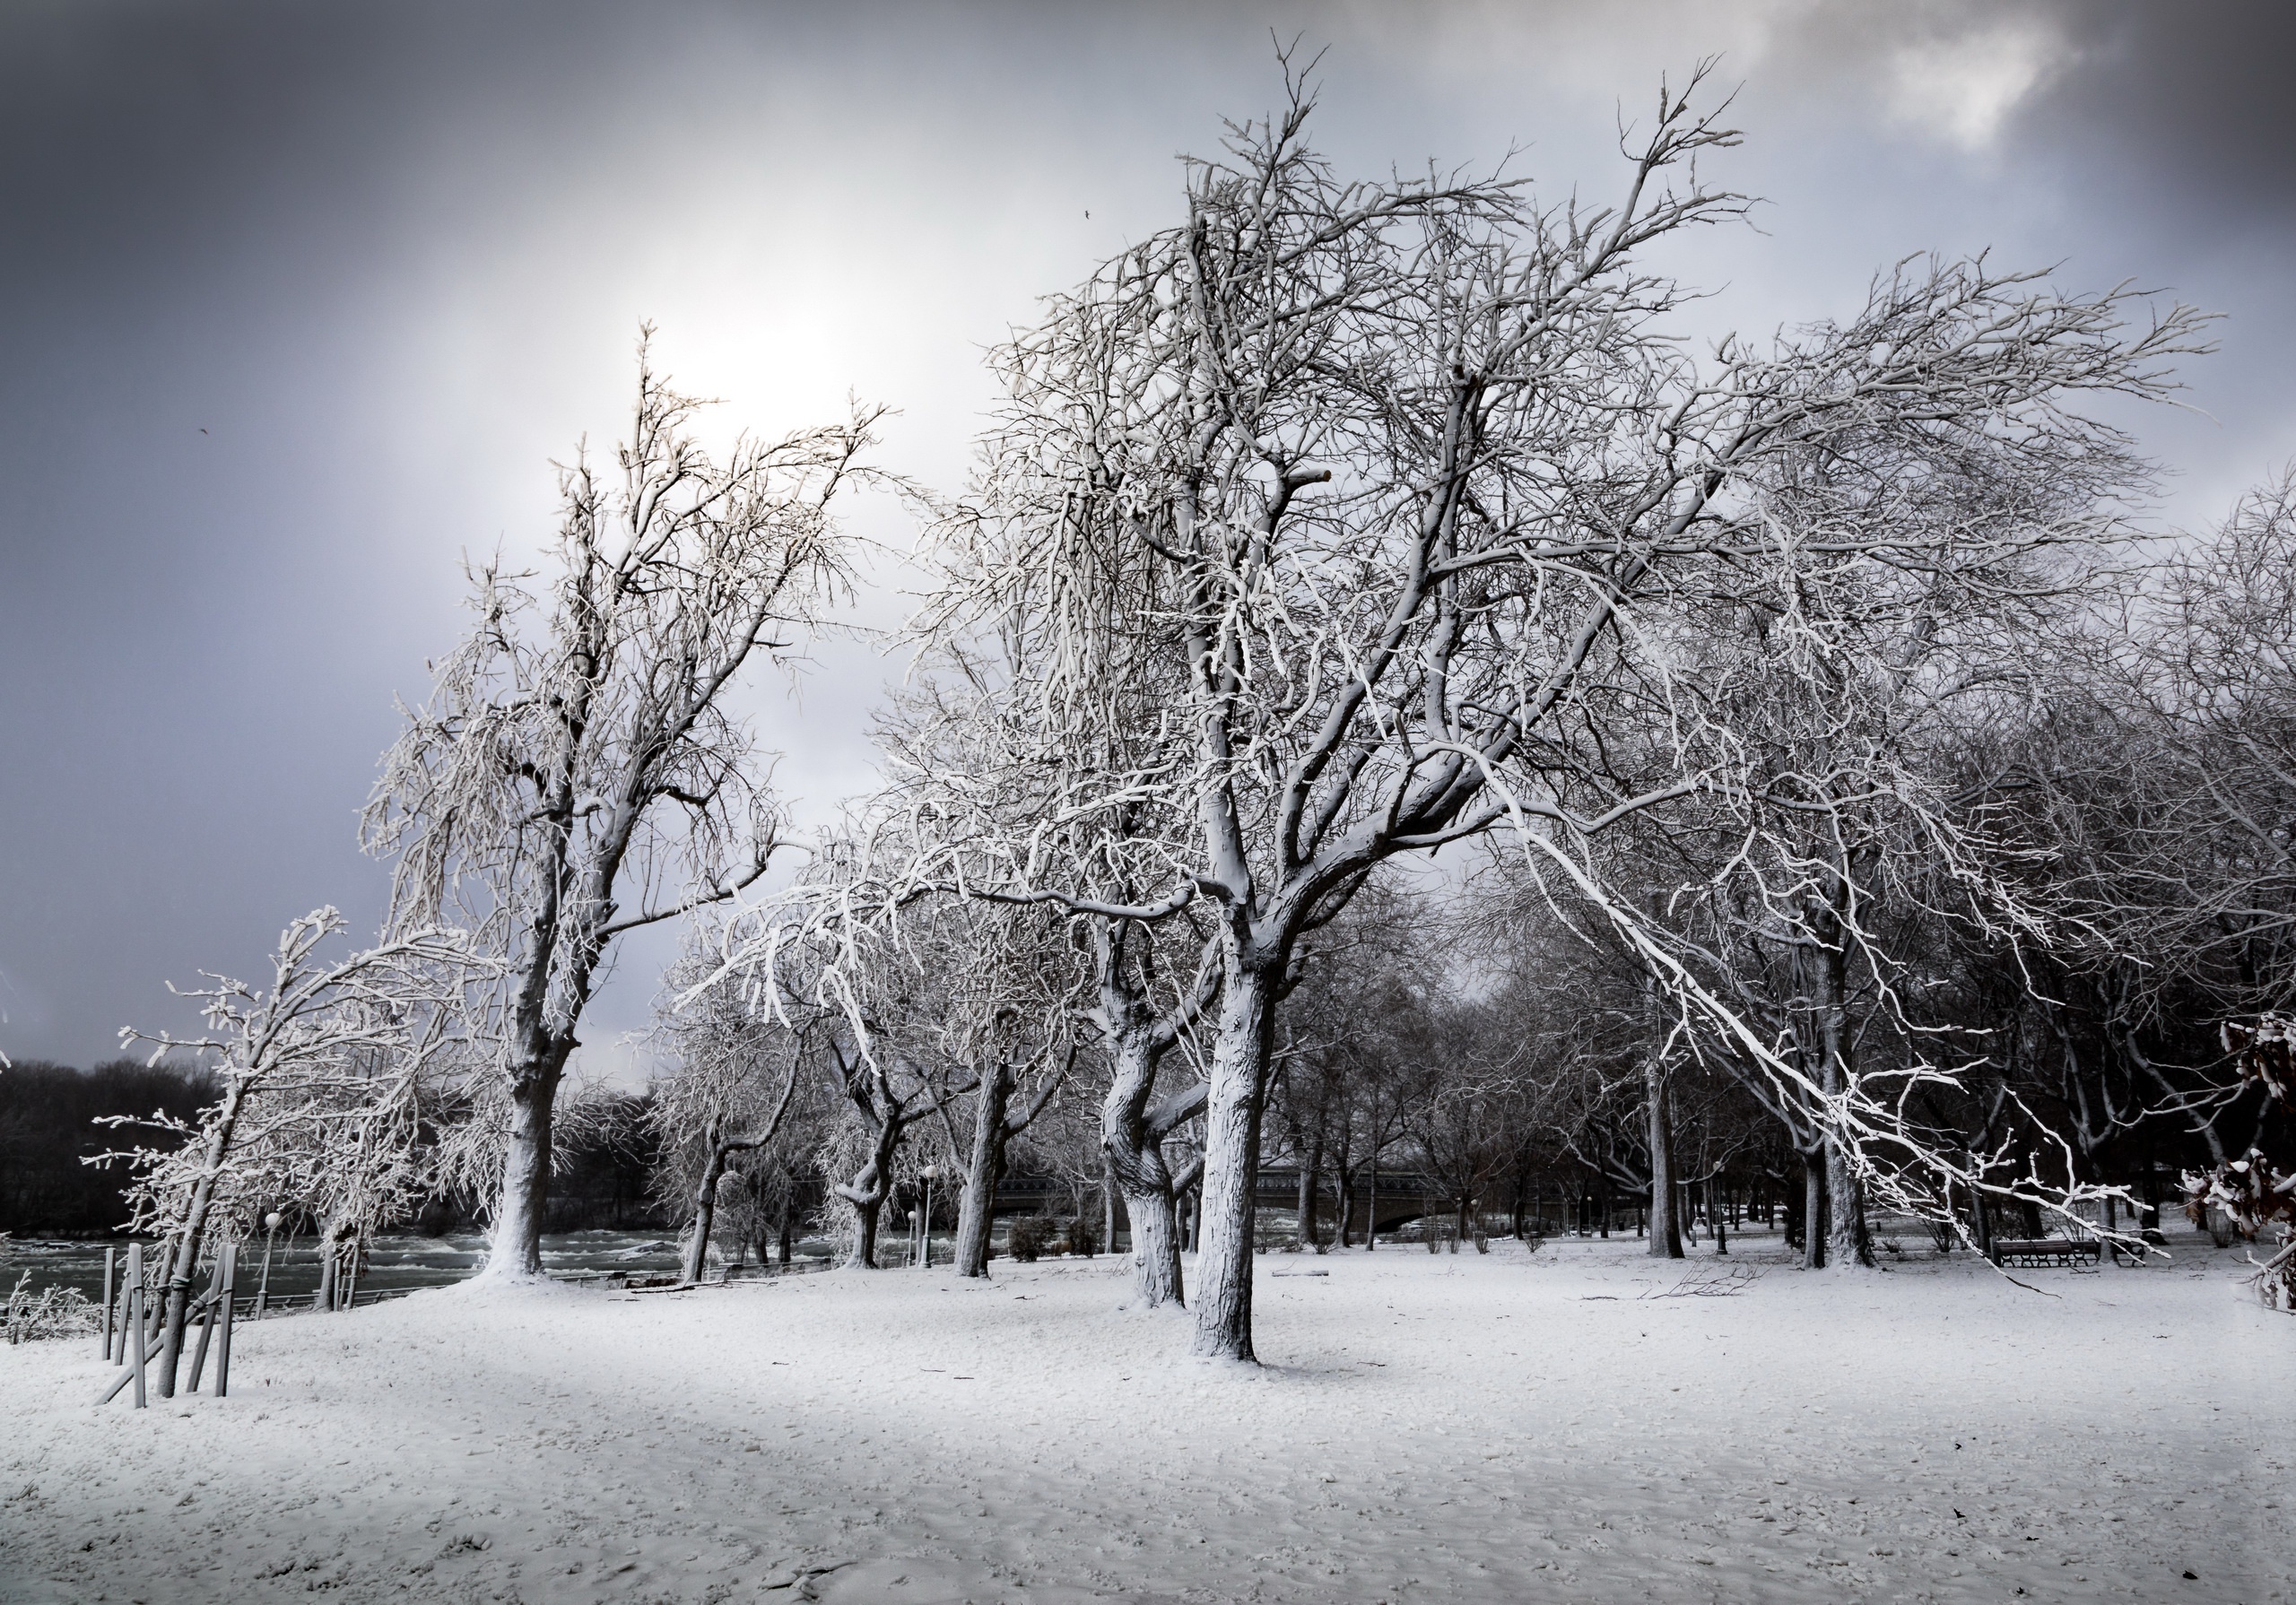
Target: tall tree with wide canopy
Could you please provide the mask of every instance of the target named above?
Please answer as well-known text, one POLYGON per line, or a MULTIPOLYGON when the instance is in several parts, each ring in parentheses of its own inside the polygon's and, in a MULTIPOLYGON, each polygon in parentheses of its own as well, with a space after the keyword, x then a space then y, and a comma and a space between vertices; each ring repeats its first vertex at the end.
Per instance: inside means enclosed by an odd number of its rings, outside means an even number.
MULTIPOLYGON (((1194 1348, 1204 1357, 1250 1359, 1251 1217, 1276 1003, 1298 941, 1386 861, 1514 823, 1526 849, 1586 888, 1646 944, 1631 900, 1594 884, 1578 849, 1606 826, 1692 793, 1739 785, 1726 706, 1679 669, 1698 604, 1751 569, 1791 586, 1806 556, 1760 515, 1763 472, 1785 458, 1888 449, 1907 463, 1984 449, 2048 471, 2082 443, 2117 446, 2113 431, 2069 410, 2080 393, 2158 393, 2168 355, 2192 343, 2184 312, 2126 336, 2126 297, 2072 298, 1977 264, 1928 265, 1881 279, 1857 317, 1692 360, 1668 319, 1688 294, 1642 260, 1657 242, 1739 214, 1744 201, 1700 181, 1696 161, 1735 137, 1686 94, 1663 92, 1648 134, 1631 137, 1626 191, 1615 209, 1544 206, 1509 178, 1343 181, 1302 143, 1310 100, 1297 86, 1281 115, 1233 130, 1224 157, 1191 167, 1186 220, 1114 260, 1013 343, 1004 360, 1015 393, 987 484, 1056 483, 966 527, 974 545, 951 617, 1004 618, 1047 571, 1075 577, 1071 628, 1052 628, 1012 694, 1057 704, 1098 660, 1062 647, 1106 629, 1101 614, 1152 597, 1127 623, 1166 646, 1152 759, 1097 779, 1103 790, 1160 797, 1193 816, 1188 862, 1118 915, 1153 920, 1196 896, 1215 911, 1222 976, 1211 1037, 1205 1220, 1194 1348), (1673 747, 1670 773, 1647 790, 1622 785, 1617 749, 1673 747), (1092 577, 1146 568, 1164 577, 1117 591, 1092 577)), ((1924 536, 1892 527, 1828 546, 1828 565, 1900 564, 1924 536)), ((1669 979, 1732 1029, 1728 1010, 1678 967, 1669 979)), ((1030 891, 1096 903, 1047 877, 1030 891)))

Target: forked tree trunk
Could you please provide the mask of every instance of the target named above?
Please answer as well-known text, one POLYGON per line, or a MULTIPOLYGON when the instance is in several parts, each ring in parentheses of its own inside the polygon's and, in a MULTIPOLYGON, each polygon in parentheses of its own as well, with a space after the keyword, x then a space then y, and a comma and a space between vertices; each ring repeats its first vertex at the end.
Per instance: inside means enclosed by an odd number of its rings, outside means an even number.
POLYGON ((1198 1106, 1201 1094, 1194 1089, 1152 1107, 1151 1102, 1161 1047, 1153 1028, 1137 1019, 1126 1021, 1114 1043, 1112 1080, 1100 1114, 1103 1161, 1119 1193, 1130 1224, 1136 1289, 1144 1306, 1185 1306, 1177 1185, 1162 1147, 1167 1135, 1198 1106))
POLYGON ((1254 953, 1229 965, 1213 1058, 1206 1115, 1205 1156, 1192 1352, 1200 1358, 1255 1362, 1251 1324, 1255 1198, 1260 1140, 1272 1046, 1273 994, 1283 968, 1282 956, 1254 953))
POLYGON ((853 1219, 844 1268, 871 1270, 877 1268, 875 1256, 882 1210, 891 1193, 893 1162, 904 1124, 897 1114, 884 1120, 876 1135, 874 1154, 852 1184, 837 1184, 835 1191, 852 1208, 853 1219))

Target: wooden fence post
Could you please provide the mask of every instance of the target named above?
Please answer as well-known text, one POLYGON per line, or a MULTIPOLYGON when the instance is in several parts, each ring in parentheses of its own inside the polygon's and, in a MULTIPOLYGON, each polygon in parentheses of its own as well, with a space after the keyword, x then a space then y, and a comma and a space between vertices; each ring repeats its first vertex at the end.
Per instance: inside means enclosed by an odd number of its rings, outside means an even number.
POLYGON ((202 1302, 205 1307, 201 1312, 201 1326, 194 1351, 187 1392, 197 1392, 210 1344, 216 1323, 215 1297, 220 1282, 220 1267, 218 1273, 211 1276, 211 1287, 202 1302))
POLYGON ((112 1307, 115 1281, 115 1248, 108 1245, 106 1249, 103 1282, 103 1308, 101 1339, 103 1358, 107 1362, 111 1359, 113 1326, 112 1307))
POLYGON ((145 1367, 146 1342, 143 1330, 143 1316, 146 1296, 144 1287, 143 1244, 132 1243, 129 1246, 127 1272, 131 1313, 126 1343, 134 1351, 131 1358, 134 1408, 143 1409, 147 1407, 145 1367))

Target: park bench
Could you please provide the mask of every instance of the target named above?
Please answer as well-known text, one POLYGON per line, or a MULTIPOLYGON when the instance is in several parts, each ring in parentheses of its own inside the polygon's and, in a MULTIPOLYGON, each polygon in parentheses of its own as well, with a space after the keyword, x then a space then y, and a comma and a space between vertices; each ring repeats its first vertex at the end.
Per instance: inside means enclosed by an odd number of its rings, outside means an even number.
POLYGON ((1996 1239, 1991 1255, 1994 1264, 2023 1267, 2095 1265, 2100 1260, 2100 1245, 2096 1240, 2053 1239, 1996 1239))

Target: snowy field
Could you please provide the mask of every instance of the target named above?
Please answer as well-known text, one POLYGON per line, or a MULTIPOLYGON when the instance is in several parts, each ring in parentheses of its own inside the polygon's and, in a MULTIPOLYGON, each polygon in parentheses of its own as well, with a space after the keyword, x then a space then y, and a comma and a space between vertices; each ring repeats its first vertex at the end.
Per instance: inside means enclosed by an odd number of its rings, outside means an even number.
POLYGON ((0 1599, 39 1601, 273 1600, 935 1601, 2282 1601, 2296 1598, 2288 1502, 2296 1498, 2296 1325, 2244 1300, 2233 1256, 2184 1243, 2170 1270, 2028 1272, 2053 1298, 2021 1291, 1961 1259, 1841 1279, 1783 1267, 1776 1251, 1658 1267, 1620 1239, 1435 1257, 1417 1251, 1262 1259, 1257 1374, 1187 1362, 1178 1322, 1123 1309, 1126 1269, 1114 1261, 1006 1263, 987 1286, 930 1271, 843 1272, 674 1295, 439 1289, 350 1315, 300 1317, 243 1327, 230 1399, 91 1408, 104 1367, 91 1342, 0 1349, 0 1599), (1667 1295, 1727 1265, 1759 1272, 1723 1296, 1667 1295))

